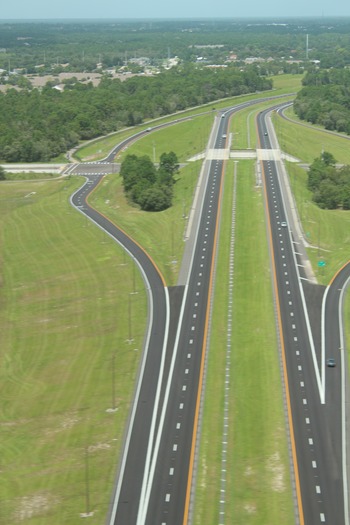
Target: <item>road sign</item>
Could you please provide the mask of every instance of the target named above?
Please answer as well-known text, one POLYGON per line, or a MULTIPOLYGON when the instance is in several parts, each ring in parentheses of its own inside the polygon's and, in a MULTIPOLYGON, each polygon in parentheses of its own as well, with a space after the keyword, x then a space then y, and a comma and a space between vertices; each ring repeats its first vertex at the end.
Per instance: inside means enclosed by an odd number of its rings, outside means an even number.
POLYGON ((326 266, 326 262, 324 261, 318 261, 318 265, 319 267, 323 267, 326 266))

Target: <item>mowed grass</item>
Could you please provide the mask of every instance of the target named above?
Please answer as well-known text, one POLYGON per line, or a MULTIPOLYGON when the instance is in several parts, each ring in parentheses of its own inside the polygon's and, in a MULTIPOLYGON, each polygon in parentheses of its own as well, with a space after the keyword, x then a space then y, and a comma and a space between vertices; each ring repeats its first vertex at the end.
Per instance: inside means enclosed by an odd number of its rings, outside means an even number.
MULTIPOLYGON (((251 149, 255 150, 257 147, 257 141, 256 118, 258 113, 264 109, 271 107, 273 102, 269 101, 242 110, 234 114, 231 119, 230 127, 230 131, 232 134, 232 140, 231 149, 235 150, 246 149, 251 149)), ((277 101, 280 102, 287 102, 293 100, 291 97, 283 97, 277 101)))
POLYGON ((8 172, 10 171, 6 172, 6 181, 29 180, 35 180, 50 179, 58 178, 60 174, 56 173, 51 173, 29 172, 8 172))
POLYGON ((114 482, 117 462, 130 405, 145 331, 147 301, 141 279, 119 247, 69 205, 68 197, 81 182, 76 178, 71 180, 31 183, 1 184, 0 213, 1 306, 0 313, 0 391, 1 401, 0 424, 0 523, 9 525, 29 522, 34 525, 78 524, 81 512, 94 511, 93 523, 104 524, 114 482), (89 509, 86 502, 86 450, 88 455, 89 509), (115 398, 116 413, 108 413, 105 409, 112 408, 115 398), (113 371, 115 379, 115 392, 112 388, 113 371))
POLYGON ((159 162, 159 158, 162 153, 173 151, 175 152, 180 162, 184 162, 200 152, 204 152, 207 144, 208 138, 214 122, 215 112, 194 118, 160 130, 151 132, 135 142, 117 156, 115 160, 121 163, 127 154, 135 154, 139 156, 147 155, 155 162, 159 162))
POLYGON ((254 164, 248 161, 241 161, 238 165, 237 208, 236 212, 233 305, 232 325, 228 438, 223 438, 224 422, 224 400, 226 365, 229 266, 229 242, 231 231, 231 216, 233 181, 233 167, 230 163, 226 172, 215 292, 200 451, 198 465, 196 498, 193 522, 197 525, 210 525, 220 522, 219 515, 221 494, 221 456, 223 439, 228 441, 228 455, 225 465, 227 480, 225 495, 225 523, 252 525, 286 525, 294 523, 293 507, 281 382, 270 274, 270 270, 262 194, 260 189, 255 188, 254 164))
POLYGON ((152 258, 162 273, 168 286, 176 284, 184 247, 184 236, 186 231, 190 209, 201 164, 199 160, 183 167, 178 174, 174 189, 173 207, 161 212, 143 212, 137 207, 131 206, 125 197, 120 175, 111 175, 105 178, 103 182, 90 198, 88 202, 109 217, 114 223, 127 232, 133 239, 139 243, 152 258))
POLYGON ((323 284, 328 284, 331 279, 334 275, 350 258, 350 212, 341 210, 325 210, 318 207, 312 200, 312 194, 307 188, 307 171, 299 166, 292 163, 287 163, 287 168, 294 196, 295 196, 300 218, 307 241, 311 246, 307 251, 318 281, 323 284), (322 260, 327 264, 323 267, 318 267, 318 262, 322 260))
MULTIPOLYGON (((320 156, 323 151, 327 151, 333 154, 338 163, 350 164, 350 139, 332 134, 318 128, 296 122, 294 123, 286 120, 274 113, 272 118, 279 142, 281 150, 294 156, 305 163, 312 163, 315 158, 320 156)), ((293 110, 290 108, 286 110, 286 115, 294 119, 295 117, 293 110)))

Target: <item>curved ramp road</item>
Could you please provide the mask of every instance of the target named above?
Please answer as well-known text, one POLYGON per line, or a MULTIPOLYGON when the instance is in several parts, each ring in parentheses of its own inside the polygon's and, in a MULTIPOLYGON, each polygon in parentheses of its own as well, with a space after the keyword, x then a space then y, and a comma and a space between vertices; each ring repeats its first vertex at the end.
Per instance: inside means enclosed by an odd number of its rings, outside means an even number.
POLYGON ((146 437, 152 433, 154 424, 152 417, 153 411, 159 397, 157 377, 162 375, 165 358, 165 352, 169 326, 169 298, 168 291, 162 278, 154 264, 140 246, 131 240, 123 231, 119 229, 106 218, 86 203, 86 197, 97 185, 102 178, 97 176, 90 176, 84 185, 71 198, 72 205, 85 215, 114 239, 134 258, 142 273, 148 293, 149 311, 149 326, 131 416, 129 429, 126 438, 123 462, 120 467, 119 480, 116 489, 117 498, 122 502, 124 524, 136 522, 137 506, 134 502, 141 490, 142 476, 134 474, 143 470, 146 460, 146 437))

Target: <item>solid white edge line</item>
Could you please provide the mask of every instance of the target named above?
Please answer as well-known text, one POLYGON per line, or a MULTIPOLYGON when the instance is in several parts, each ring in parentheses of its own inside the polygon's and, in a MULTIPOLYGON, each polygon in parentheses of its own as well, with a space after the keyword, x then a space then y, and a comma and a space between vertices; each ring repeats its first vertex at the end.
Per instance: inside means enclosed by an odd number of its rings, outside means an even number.
POLYGON ((321 368, 322 380, 324 387, 324 392, 326 388, 325 379, 325 322, 326 302, 330 286, 328 285, 323 295, 322 303, 321 318, 321 368))
POLYGON ((143 503, 139 510, 137 521, 137 525, 144 525, 147 515, 148 507, 154 476, 159 450, 164 423, 170 392, 177 353, 182 324, 188 289, 186 285, 181 309, 176 338, 168 378, 162 409, 161 415, 158 427, 157 435, 152 456, 152 461, 147 481, 147 485, 143 503))
MULTIPOLYGON (((163 343, 162 355, 160 369, 158 376, 157 388, 155 401, 153 409, 152 419, 149 438, 148 439, 148 445, 145 465, 142 485, 137 518, 137 525, 140 519, 139 516, 144 514, 145 498, 145 493, 149 482, 150 470, 150 466, 154 444, 154 438, 156 422, 160 398, 161 388, 163 380, 165 363, 167 345, 168 341, 170 317, 169 294, 168 287, 165 288, 166 300, 166 307, 167 311, 166 316, 166 322, 165 335, 163 343)), ((147 509, 148 503, 146 507, 147 509)))
MULTIPOLYGON (((120 494, 130 442, 132 430, 135 418, 136 408, 137 408, 140 391, 144 373, 145 365, 148 355, 150 335, 153 322, 153 299, 151 287, 146 275, 141 265, 133 255, 122 243, 86 214, 79 208, 73 204, 73 198, 84 186, 84 185, 70 196, 70 203, 74 208, 85 216, 105 233, 108 235, 123 248, 139 267, 141 273, 146 286, 147 296, 148 294, 149 309, 148 316, 149 320, 143 354, 141 367, 140 370, 129 423, 119 471, 118 481, 116 486, 113 504, 109 522, 109 525, 113 525, 114 523, 120 494)), ((167 311, 167 322, 169 317, 168 291, 166 287, 167 311)))
MULTIPOLYGON (((298 280, 298 284, 303 307, 305 321, 306 323, 309 340, 314 368, 315 372, 316 380, 318 387, 321 405, 325 403, 325 390, 321 380, 316 356, 313 338, 310 323, 304 294, 299 271, 297 264, 296 256, 294 250, 293 250, 291 234, 290 230, 288 228, 288 234, 291 244, 292 250, 292 254, 297 275, 298 280)), ((280 171, 281 170, 280 165, 284 168, 282 161, 274 161, 276 168, 277 176, 279 183, 281 194, 282 203, 284 210, 285 215, 286 213, 286 206, 284 196, 284 192, 282 188, 281 182, 280 171)))
POLYGON ((340 350, 341 356, 341 377, 342 415, 342 459, 343 481, 344 514, 345 525, 349 525, 349 512, 348 489, 347 466, 347 454, 346 431, 346 412, 345 407, 346 403, 345 396, 346 398, 345 386, 346 382, 345 363, 345 359, 344 354, 346 346, 344 334, 342 318, 344 295, 346 289, 350 281, 350 276, 342 287, 340 295, 338 308, 339 324, 340 342, 341 346, 340 350))

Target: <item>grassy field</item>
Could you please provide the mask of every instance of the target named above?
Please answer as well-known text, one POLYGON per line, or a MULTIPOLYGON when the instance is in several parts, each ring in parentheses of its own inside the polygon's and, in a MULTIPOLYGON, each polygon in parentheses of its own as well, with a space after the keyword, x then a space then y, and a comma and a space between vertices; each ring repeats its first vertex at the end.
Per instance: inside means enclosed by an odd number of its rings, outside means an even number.
POLYGON ((328 284, 332 277, 343 264, 349 260, 350 256, 350 212, 341 210, 324 210, 319 208, 312 200, 312 193, 306 188, 307 180, 307 171, 296 165, 291 163, 287 163, 287 168, 289 175, 291 184, 298 208, 301 222, 308 242, 312 247, 307 250, 310 259, 318 280, 321 284, 328 284), (326 266, 321 268, 317 267, 320 260, 326 261, 326 266))
MULTIPOLYGON (((297 122, 293 123, 282 118, 274 113, 273 121, 281 149, 287 153, 291 154, 305 163, 311 163, 315 158, 320 156, 323 150, 332 153, 339 163, 350 164, 350 142, 349 138, 334 135, 320 129, 305 126, 301 125, 297 122)), ((286 115, 295 118, 292 108, 286 110, 286 115)))
POLYGON ((31 522, 35 525, 76 524, 80 519, 79 514, 86 511, 85 450, 88 454, 90 486, 90 510, 95 512, 94 523, 104 523, 114 480, 116 464, 128 413, 144 334, 146 314, 146 297, 139 275, 135 276, 135 287, 139 293, 130 295, 134 287, 134 271, 118 246, 110 241, 103 233, 70 207, 68 197, 79 184, 79 179, 60 181, 1 185, 0 213, 1 295, 0 324, 0 393, 1 397, 0 436, 0 522, 6 525, 31 522), (114 413, 105 412, 114 405, 119 409, 114 413), (112 388, 112 369, 115 376, 115 393, 112 388), (126 340, 131 338, 135 339, 130 345, 126 340), (130 309, 124 307, 130 300, 130 309))
POLYGON ((177 178, 173 206, 161 212, 143 212, 137 207, 130 206, 124 195, 120 177, 113 175, 106 177, 103 184, 91 197, 89 201, 92 205, 104 213, 121 228, 128 232, 131 237, 142 245, 145 250, 149 253, 160 269, 169 287, 176 284, 184 247, 184 236, 187 224, 187 219, 190 209, 199 171, 201 166, 201 162, 193 162, 182 168, 177 178))
MULTIPOLYGON (((255 120, 258 113, 263 110, 271 106, 271 101, 270 101, 240 111, 234 114, 231 120, 230 131, 233 137, 231 149, 235 150, 246 149, 251 149, 255 150, 257 146, 257 137, 255 120)), ((279 102, 287 102, 293 99, 290 97, 286 97, 279 100, 279 102)))
POLYGON ((6 180, 8 181, 27 180, 34 180, 51 179, 58 178, 60 174, 54 173, 49 173, 29 172, 6 172, 6 180))

